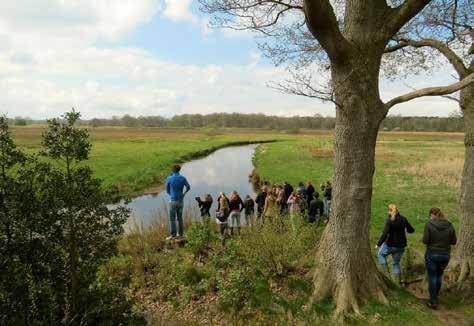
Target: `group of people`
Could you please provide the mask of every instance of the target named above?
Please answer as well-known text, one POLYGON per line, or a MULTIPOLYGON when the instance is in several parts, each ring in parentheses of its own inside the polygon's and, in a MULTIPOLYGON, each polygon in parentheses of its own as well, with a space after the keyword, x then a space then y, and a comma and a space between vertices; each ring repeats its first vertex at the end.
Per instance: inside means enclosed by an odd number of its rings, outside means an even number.
MULTIPOLYGON (((319 187, 323 194, 323 202, 319 198, 319 194, 311 182, 304 183, 300 182, 296 190, 287 181, 282 185, 276 185, 264 184, 254 200, 248 194, 243 200, 235 190, 227 197, 225 193, 221 192, 217 200, 216 221, 219 225, 222 242, 229 228, 231 235, 240 234, 242 210, 245 224, 251 226, 255 224, 254 215, 259 223, 270 222, 277 216, 284 216, 288 215, 293 223, 296 216, 307 216, 309 222, 319 223, 325 215, 329 221, 331 213, 332 185, 328 180, 319 187)), ((438 309, 438 297, 441 287, 443 273, 449 261, 451 246, 456 244, 456 234, 453 226, 445 217, 439 208, 432 208, 429 213, 429 219, 425 226, 422 242, 426 245, 425 262, 428 278, 430 299, 428 305, 431 309, 438 309)), ((387 260, 387 256, 392 256, 392 273, 397 282, 402 283, 402 274, 400 266, 400 262, 407 245, 406 233, 416 232, 406 217, 402 216, 395 204, 389 204, 388 209, 388 217, 381 236, 375 246, 383 272, 389 277, 391 275, 387 260)), ((169 213, 170 235, 167 239, 171 239, 183 236, 183 198, 191 188, 185 177, 179 174, 181 168, 178 164, 172 167, 173 173, 166 179, 166 190, 170 197, 169 213)), ((210 217, 213 200, 211 194, 206 194, 203 200, 199 197, 195 198, 199 206, 202 217, 210 217)))
MULTIPOLYGON (((438 309, 438 298, 442 283, 442 279, 444 271, 448 264, 450 259, 451 246, 456 244, 456 235, 454 227, 446 218, 439 208, 432 208, 429 212, 429 219, 425 226, 423 236, 423 242, 426 246, 425 259, 425 266, 427 271, 429 296, 428 306, 432 309, 438 309)), ((416 231, 409 222, 407 218, 401 215, 395 203, 388 206, 388 217, 381 235, 375 247, 378 252, 378 257, 384 273, 390 278, 390 273, 387 260, 389 254, 392 258, 392 273, 395 279, 402 284, 402 274, 400 266, 400 262, 407 245, 406 233, 413 233, 416 231)))

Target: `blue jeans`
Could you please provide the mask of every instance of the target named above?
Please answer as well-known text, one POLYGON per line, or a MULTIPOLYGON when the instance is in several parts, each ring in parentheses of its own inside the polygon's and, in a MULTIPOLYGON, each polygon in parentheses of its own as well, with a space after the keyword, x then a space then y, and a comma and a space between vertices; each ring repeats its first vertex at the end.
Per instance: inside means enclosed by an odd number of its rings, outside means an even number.
POLYGON ((428 278, 428 287, 430 298, 430 304, 438 304, 438 296, 441 288, 442 282, 443 273, 450 260, 450 254, 447 252, 434 252, 427 250, 425 254, 425 264, 427 272, 428 278))
POLYGON ((394 247, 390 247, 385 243, 383 243, 378 252, 378 256, 380 264, 382 265, 386 265, 388 264, 387 259, 386 259, 388 255, 392 255, 392 272, 395 274, 401 274, 400 262, 404 252, 404 248, 394 247))
POLYGON ((170 201, 169 206, 169 215, 170 231, 170 235, 175 236, 177 235, 176 228, 176 219, 178 223, 178 233, 181 237, 182 236, 184 235, 183 216, 183 202, 181 201, 170 201))
POLYGON ((331 208, 331 200, 329 200, 326 198, 323 199, 324 207, 324 213, 327 217, 329 219, 331 208))

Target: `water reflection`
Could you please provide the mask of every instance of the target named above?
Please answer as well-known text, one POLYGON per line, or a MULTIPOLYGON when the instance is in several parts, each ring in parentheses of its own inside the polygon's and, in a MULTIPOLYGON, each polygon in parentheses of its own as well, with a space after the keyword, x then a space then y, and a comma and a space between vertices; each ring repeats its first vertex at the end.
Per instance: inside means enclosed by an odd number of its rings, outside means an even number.
MULTIPOLYGON (((214 214, 217 204, 217 196, 220 191, 224 191, 228 195, 235 190, 241 195, 242 199, 248 194, 255 199, 255 193, 248 177, 253 170, 252 157, 257 145, 246 145, 221 149, 204 158, 185 163, 182 167, 181 174, 186 177, 191 186, 190 192, 186 195, 185 199, 184 216, 198 217, 200 214, 194 197, 200 196, 202 199, 206 193, 210 193, 214 200, 212 208, 212 214, 214 214)), ((167 204, 169 200, 169 196, 164 191, 155 195, 146 195, 135 198, 127 205, 131 210, 131 218, 129 222, 129 226, 133 226, 146 227, 153 223, 167 224, 167 204)))

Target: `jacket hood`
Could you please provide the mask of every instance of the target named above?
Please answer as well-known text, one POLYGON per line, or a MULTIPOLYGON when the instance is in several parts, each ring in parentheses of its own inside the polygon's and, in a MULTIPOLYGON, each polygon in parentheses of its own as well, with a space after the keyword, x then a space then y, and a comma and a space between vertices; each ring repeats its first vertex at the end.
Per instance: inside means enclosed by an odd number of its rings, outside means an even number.
POLYGON ((442 231, 450 228, 451 227, 451 223, 449 221, 442 219, 435 219, 429 221, 430 226, 434 227, 435 228, 440 231, 442 231))

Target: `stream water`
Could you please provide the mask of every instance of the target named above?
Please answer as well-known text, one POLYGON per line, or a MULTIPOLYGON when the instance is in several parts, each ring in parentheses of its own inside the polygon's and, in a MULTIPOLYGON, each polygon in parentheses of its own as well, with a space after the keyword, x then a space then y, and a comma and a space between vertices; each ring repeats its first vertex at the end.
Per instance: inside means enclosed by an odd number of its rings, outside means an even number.
MULTIPOLYGON (((191 186, 191 190, 186 196, 184 200, 184 210, 183 214, 185 218, 196 218, 200 216, 199 211, 195 197, 199 197, 204 198, 205 194, 209 193, 213 198, 212 215, 217 207, 217 196, 222 190, 228 195, 234 190, 238 192, 243 200, 247 194, 255 199, 255 193, 252 185, 249 180, 249 176, 254 169, 252 160, 255 149, 258 145, 254 144, 241 146, 229 147, 218 150, 206 157, 188 162, 182 165, 181 174, 186 177, 191 186)), ((169 198, 165 190, 158 194, 152 195, 145 195, 134 198, 131 202, 126 205, 131 211, 130 219, 127 224, 128 227, 134 227, 145 228, 154 223, 163 224, 167 225, 167 213, 169 198)))

